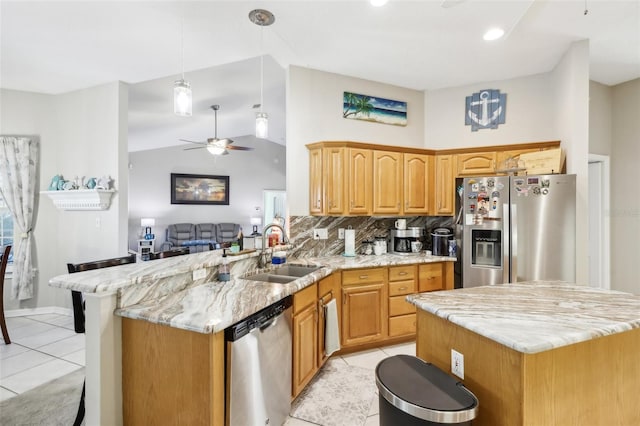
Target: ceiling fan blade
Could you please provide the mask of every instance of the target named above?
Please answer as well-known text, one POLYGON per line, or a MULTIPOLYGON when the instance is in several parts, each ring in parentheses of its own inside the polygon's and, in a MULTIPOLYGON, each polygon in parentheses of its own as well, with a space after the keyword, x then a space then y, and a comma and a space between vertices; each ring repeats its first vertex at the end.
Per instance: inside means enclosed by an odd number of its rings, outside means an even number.
POLYGON ((238 150, 249 151, 254 149, 255 148, 241 146, 229 145, 225 147, 227 148, 226 149, 234 150, 238 150))
POLYGON ((198 147, 185 148, 182 150, 187 150, 202 149, 206 148, 206 146, 200 146, 198 147))
POLYGON ((179 141, 181 141, 196 144, 205 145, 208 143, 205 141, 194 141, 183 139, 179 139, 179 141))

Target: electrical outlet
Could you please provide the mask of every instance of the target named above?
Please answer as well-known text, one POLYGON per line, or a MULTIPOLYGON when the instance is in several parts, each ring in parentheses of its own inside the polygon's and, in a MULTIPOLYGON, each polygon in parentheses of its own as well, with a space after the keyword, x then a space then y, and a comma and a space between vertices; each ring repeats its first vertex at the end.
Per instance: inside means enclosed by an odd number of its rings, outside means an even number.
POLYGON ((460 353, 453 349, 451 349, 451 369, 452 373, 462 379, 464 379, 464 356, 460 353))
POLYGON ((327 228, 316 228, 313 230, 314 234, 314 240, 323 240, 328 239, 328 232, 327 228))
POLYGON ((206 268, 202 268, 200 269, 194 270, 192 276, 193 274, 193 280, 195 281, 197 280, 206 278, 207 274, 207 270, 206 268))
POLYGON ((338 239, 344 240, 345 236, 344 228, 339 228, 338 231, 338 239))

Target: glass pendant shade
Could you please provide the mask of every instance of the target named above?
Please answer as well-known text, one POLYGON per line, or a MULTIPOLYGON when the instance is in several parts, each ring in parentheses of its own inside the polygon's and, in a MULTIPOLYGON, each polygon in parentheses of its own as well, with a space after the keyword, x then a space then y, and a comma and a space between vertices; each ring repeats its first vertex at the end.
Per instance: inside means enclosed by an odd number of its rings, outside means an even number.
POLYGON ((256 137, 259 138, 263 138, 263 139, 268 137, 268 114, 263 112, 256 113, 256 137))
POLYGON ((225 152, 225 148, 212 145, 208 145, 207 148, 208 152, 212 154, 213 155, 221 155, 225 152))
POLYGON ((181 116, 192 116, 192 93, 191 88, 189 83, 183 79, 175 80, 174 87, 174 114, 181 116))

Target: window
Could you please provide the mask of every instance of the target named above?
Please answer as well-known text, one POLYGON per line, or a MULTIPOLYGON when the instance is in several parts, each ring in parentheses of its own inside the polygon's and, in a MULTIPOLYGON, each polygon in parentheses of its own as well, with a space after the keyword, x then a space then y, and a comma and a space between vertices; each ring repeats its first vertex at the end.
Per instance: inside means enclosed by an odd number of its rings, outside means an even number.
MULTIPOLYGON (((13 218, 9 210, 6 205, 2 196, 0 196, 0 246, 13 245, 13 237, 14 233, 13 228, 13 218)), ((7 274, 10 274, 12 270, 13 256, 13 248, 9 255, 8 263, 7 268, 7 274)))

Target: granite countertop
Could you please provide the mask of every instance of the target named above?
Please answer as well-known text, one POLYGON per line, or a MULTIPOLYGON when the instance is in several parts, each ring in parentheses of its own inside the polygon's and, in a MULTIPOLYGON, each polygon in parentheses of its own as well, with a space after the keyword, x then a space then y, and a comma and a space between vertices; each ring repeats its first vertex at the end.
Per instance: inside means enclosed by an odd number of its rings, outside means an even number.
MULTIPOLYGON (((157 298, 151 298, 116 310, 116 314, 123 317, 138 319, 182 329, 204 333, 213 333, 218 332, 281 299, 306 287, 338 270, 371 267, 450 261, 455 261, 455 258, 418 255, 416 256, 383 255, 379 256, 359 256, 353 257, 333 256, 310 259, 296 259, 288 264, 318 265, 322 268, 286 284, 252 281, 249 276, 245 278, 237 278, 227 282, 211 282, 192 287, 157 298)), ((123 292, 137 292, 135 287, 127 287, 123 292)), ((129 299, 137 298, 123 295, 129 299)))
POLYGON ((599 289, 561 282, 537 281, 497 285, 418 294, 407 296, 407 300, 421 309, 520 352, 532 354, 640 327, 640 296, 621 292, 599 289))

